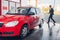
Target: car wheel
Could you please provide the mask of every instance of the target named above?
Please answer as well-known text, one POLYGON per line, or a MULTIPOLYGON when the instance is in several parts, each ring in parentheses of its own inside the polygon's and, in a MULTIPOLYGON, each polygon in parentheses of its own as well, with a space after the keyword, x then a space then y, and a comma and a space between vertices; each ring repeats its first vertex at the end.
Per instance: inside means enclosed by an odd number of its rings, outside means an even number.
POLYGON ((42 28, 42 26, 43 25, 39 24, 39 28, 42 28))
POLYGON ((39 28, 42 28, 42 26, 44 23, 44 19, 42 19, 40 25, 39 23, 39 28))
POLYGON ((24 25, 22 29, 21 30, 20 37, 23 38, 27 36, 28 32, 28 25, 24 25))

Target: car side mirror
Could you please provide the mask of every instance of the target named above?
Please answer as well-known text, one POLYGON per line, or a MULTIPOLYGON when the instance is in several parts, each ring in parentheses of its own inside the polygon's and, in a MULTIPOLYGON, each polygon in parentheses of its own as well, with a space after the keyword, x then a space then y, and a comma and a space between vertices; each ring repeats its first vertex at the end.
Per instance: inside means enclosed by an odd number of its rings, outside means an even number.
POLYGON ((28 15, 35 15, 35 13, 31 12, 29 12, 28 15))

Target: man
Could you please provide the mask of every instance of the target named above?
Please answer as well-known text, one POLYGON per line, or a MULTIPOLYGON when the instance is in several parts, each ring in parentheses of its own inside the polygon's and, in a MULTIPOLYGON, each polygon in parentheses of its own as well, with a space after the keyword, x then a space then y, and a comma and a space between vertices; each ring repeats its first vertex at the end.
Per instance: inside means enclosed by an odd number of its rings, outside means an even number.
POLYGON ((53 18, 54 12, 54 10, 50 4, 49 6, 50 10, 49 8, 49 15, 50 13, 48 20, 48 27, 50 31, 50 36, 51 34, 51 30, 49 25, 50 19, 54 22, 53 24, 55 25, 56 22, 55 21, 53 18))

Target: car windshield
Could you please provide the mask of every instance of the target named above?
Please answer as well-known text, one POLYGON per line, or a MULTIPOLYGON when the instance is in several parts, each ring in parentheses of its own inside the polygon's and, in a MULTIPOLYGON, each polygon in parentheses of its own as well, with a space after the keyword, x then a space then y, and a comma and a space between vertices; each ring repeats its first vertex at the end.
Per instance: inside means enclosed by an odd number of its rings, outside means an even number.
POLYGON ((16 9, 18 11, 14 13, 12 10, 9 10, 7 14, 16 15, 20 15, 18 14, 22 15, 26 15, 28 12, 29 8, 26 7, 26 8, 21 7, 23 8, 20 7, 16 9))

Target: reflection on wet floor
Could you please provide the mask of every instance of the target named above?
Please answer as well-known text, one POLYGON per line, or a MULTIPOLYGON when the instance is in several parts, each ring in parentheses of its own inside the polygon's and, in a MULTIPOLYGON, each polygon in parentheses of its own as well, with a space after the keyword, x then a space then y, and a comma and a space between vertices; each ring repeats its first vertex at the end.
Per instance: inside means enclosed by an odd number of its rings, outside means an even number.
POLYGON ((43 27, 39 29, 31 31, 27 36, 27 37, 23 39, 15 37, 12 37, 0 38, 0 40, 60 40, 60 24, 58 23, 56 23, 55 27, 52 22, 51 24, 50 22, 50 26, 52 31, 52 35, 50 37, 49 33, 48 24, 45 22, 44 21, 43 27))
POLYGON ((52 22, 51 24, 50 22, 50 26, 52 33, 52 35, 49 35, 49 30, 47 25, 48 25, 45 21, 43 28, 43 33, 42 40, 60 40, 60 38, 57 37, 60 37, 59 34, 60 36, 59 32, 60 34, 59 30, 60 32, 60 24, 58 23, 56 23, 55 27, 52 22))
POLYGON ((43 30, 41 29, 39 30, 35 30, 37 31, 33 30, 28 34, 26 38, 23 39, 15 37, 3 37, 5 38, 1 37, 0 36, 0 40, 37 40, 41 39, 43 34, 43 30))

